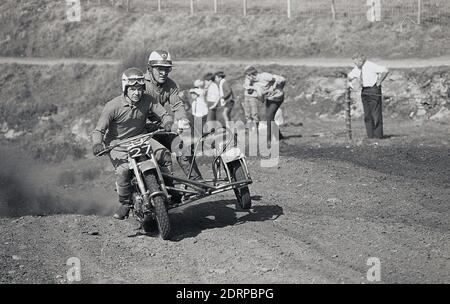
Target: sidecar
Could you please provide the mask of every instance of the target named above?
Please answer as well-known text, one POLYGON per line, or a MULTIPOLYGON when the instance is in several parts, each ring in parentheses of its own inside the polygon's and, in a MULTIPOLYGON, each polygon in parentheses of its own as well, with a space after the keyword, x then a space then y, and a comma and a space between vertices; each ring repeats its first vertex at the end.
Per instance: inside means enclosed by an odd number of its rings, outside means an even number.
MULTIPOLYGON (((241 209, 246 210, 251 209, 251 199, 248 185, 252 183, 244 153, 237 147, 233 136, 231 135, 229 140, 214 147, 215 149, 211 166, 213 178, 200 181, 192 180, 188 178, 183 178, 172 175, 163 172, 164 179, 169 181, 166 185, 166 187, 171 197, 180 197, 181 199, 177 201, 174 200, 169 204, 168 209, 175 208, 211 195, 231 190, 233 190, 237 199, 237 204, 241 209), (170 187, 167 184, 172 184, 170 187)), ((199 138, 195 146, 194 153, 189 174, 191 173, 193 164, 196 158, 199 145, 207 138, 215 133, 215 129, 211 133, 206 134, 199 138)))

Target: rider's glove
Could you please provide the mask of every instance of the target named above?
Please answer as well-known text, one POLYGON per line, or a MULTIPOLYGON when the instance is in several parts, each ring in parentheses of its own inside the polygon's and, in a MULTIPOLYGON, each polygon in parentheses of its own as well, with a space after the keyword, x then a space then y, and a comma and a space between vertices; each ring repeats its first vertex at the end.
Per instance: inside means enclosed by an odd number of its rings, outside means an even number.
POLYGON ((98 144, 94 144, 93 147, 93 152, 94 156, 98 156, 96 155, 98 154, 104 150, 104 147, 102 143, 96 143, 98 144))
POLYGON ((172 128, 173 122, 170 121, 164 125, 164 130, 167 132, 171 132, 172 128))

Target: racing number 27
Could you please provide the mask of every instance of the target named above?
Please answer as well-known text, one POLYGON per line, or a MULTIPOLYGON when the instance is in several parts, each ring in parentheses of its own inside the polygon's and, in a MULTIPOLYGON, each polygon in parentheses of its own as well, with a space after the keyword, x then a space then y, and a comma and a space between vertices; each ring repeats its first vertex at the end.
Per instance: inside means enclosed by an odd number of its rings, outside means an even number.
POLYGON ((129 154, 131 158, 136 158, 140 156, 146 155, 150 152, 151 146, 149 145, 143 145, 143 146, 131 148, 129 151, 129 154))

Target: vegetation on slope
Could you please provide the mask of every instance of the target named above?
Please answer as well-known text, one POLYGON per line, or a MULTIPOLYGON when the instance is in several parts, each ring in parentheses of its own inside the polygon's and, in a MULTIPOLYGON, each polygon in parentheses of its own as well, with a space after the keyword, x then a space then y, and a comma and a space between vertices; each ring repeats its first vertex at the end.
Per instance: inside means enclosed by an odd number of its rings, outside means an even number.
POLYGON ((139 10, 131 13, 107 6, 83 6, 81 22, 67 22, 65 1, 39 0, 5 0, 0 3, 0 55, 7 56, 70 57, 92 57, 123 58, 137 50, 148 50, 156 48, 167 48, 178 58, 198 57, 261 58, 293 58, 309 56, 349 56, 356 51, 362 51, 371 56, 388 58, 411 57, 427 57, 448 54, 448 45, 450 41, 450 34, 446 26, 430 23, 418 25, 400 20, 370 23, 362 19, 339 19, 334 21, 329 18, 308 18, 297 16, 287 19, 277 14, 252 15, 245 17, 238 15, 203 14, 191 16, 186 14, 161 14, 144 12, 139 10))

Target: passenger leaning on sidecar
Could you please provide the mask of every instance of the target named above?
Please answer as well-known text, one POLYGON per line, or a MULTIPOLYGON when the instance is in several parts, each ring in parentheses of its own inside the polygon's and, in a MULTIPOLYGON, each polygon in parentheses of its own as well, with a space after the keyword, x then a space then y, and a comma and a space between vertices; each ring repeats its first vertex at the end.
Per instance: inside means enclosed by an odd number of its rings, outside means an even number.
MULTIPOLYGON (((169 77, 173 67, 173 63, 170 53, 164 50, 155 50, 150 53, 148 61, 148 67, 145 75, 146 93, 153 97, 163 106, 167 106, 170 110, 171 114, 177 126, 181 129, 186 129, 190 128, 183 102, 180 96, 178 85, 174 80, 169 77)), ((187 177, 193 180, 203 180, 202 175, 192 154, 192 150, 190 155, 183 154, 181 150, 173 150, 177 155, 176 160, 187 177), (192 169, 189 175, 191 164, 192 162, 192 169)), ((172 146, 175 140, 181 140, 175 135, 162 137, 156 134, 155 139, 169 149, 173 148, 172 146)), ((182 140, 179 145, 173 147, 183 147, 182 140)))
MULTIPOLYGON (((156 115, 161 119, 161 124, 166 131, 170 131, 172 127, 173 121, 171 117, 159 103, 155 102, 154 98, 144 93, 145 89, 144 73, 140 70, 136 68, 130 68, 123 72, 122 79, 122 90, 123 94, 113 99, 106 104, 102 112, 95 129, 92 134, 93 146, 93 151, 94 155, 98 154, 104 149, 104 145, 112 145, 119 140, 121 140, 146 133, 146 126, 147 118, 151 115, 156 115)), ((126 149, 117 147, 111 150, 109 155, 116 172, 116 187, 119 198, 120 206, 114 215, 114 218, 121 219, 125 219, 129 214, 131 203, 131 177, 126 149)), ((160 165, 162 169, 171 170, 171 156, 170 151, 154 139, 150 139, 150 144, 155 154, 156 159, 160 165)))

